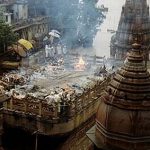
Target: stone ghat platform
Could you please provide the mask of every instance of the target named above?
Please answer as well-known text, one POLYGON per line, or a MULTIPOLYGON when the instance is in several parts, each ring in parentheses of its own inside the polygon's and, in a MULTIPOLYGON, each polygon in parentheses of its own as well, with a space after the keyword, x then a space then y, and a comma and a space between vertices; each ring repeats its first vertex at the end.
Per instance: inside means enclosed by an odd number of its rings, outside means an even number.
POLYGON ((98 100, 104 87, 105 87, 108 81, 108 79, 96 84, 95 85, 95 86, 76 98, 75 103, 71 105, 61 105, 57 106, 57 104, 55 107, 48 104, 44 101, 40 100, 37 101, 24 99, 17 99, 11 98, 3 103, 3 123, 7 123, 9 125, 13 127, 18 127, 22 128, 31 132, 37 131, 41 134, 50 135, 61 135, 66 134, 72 131, 86 121, 95 114, 98 106, 98 100), (57 110, 60 109, 60 112, 57 110))
POLYGON ((36 131, 40 134, 52 136, 63 135, 71 132, 78 127, 84 123, 96 113, 101 93, 106 86, 110 79, 111 78, 103 78, 92 75, 94 73, 83 71, 73 71, 71 72, 64 69, 63 66, 59 66, 43 65, 42 67, 38 65, 31 68, 25 70, 21 70, 14 72, 10 72, 4 75, 1 79, 1 86, 2 92, 11 97, 6 101, 2 102, 3 106, 2 115, 2 125, 6 124, 13 127, 18 127, 26 130, 32 133, 36 131))

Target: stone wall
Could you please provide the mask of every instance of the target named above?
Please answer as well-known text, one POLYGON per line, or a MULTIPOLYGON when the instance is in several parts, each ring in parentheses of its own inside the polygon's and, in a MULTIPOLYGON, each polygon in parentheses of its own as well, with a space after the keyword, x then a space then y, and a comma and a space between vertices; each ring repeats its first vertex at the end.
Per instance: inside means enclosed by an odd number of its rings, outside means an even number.
POLYGON ((2 143, 2 139, 3 127, 3 116, 1 108, 0 109, 0 150, 1 150, 2 143))
POLYGON ((66 141, 67 142, 63 143, 62 147, 60 147, 60 150, 78 150, 76 149, 81 150, 92 150, 92 143, 88 137, 87 137, 85 133, 86 133, 88 129, 94 125, 95 121, 95 115, 94 115, 88 120, 77 129, 76 128, 76 132, 75 130, 66 141))

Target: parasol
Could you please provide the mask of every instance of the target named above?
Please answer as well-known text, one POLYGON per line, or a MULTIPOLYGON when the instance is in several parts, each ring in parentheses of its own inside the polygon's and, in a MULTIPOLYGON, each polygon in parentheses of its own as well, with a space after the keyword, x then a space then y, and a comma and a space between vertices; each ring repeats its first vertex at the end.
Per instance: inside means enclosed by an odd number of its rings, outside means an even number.
POLYGON ((49 36, 50 35, 54 37, 60 38, 60 35, 58 33, 54 32, 50 31, 52 32, 49 32, 49 36))
POLYGON ((24 39, 20 39, 19 41, 18 39, 18 43, 25 47, 28 51, 29 50, 33 48, 33 45, 31 44, 32 43, 24 39))
POLYGON ((56 33, 60 35, 61 33, 58 31, 56 30, 52 30, 50 31, 56 33))

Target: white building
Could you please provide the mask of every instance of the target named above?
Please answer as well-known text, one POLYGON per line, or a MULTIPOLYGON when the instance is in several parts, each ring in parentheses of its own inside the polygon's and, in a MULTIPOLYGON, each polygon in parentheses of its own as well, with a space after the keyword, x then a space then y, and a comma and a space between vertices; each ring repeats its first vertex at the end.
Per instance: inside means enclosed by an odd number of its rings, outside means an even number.
POLYGON ((17 22, 17 20, 27 19, 28 17, 28 2, 25 0, 20 0, 16 1, 16 2, 13 6, 13 12, 14 18, 17 22))
POLYGON ((6 12, 4 13, 3 14, 3 18, 6 23, 10 25, 12 22, 12 13, 6 12))
POLYGON ((11 24, 12 22, 12 13, 10 7, 10 5, 8 4, 0 4, 0 20, 4 20, 6 23, 11 24))
POLYGON ((25 0, 8 0, 8 2, 4 1, 0 3, 0 19, 4 20, 7 23, 11 25, 14 22, 16 22, 20 20, 28 19, 28 2, 25 0))

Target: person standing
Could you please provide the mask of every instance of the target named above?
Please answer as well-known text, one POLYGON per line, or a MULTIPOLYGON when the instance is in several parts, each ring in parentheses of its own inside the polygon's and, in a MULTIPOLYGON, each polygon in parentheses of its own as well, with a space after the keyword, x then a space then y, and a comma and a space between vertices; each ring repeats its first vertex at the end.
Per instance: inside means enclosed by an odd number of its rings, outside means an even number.
MULTIPOLYGON (((49 52, 48 45, 45 45, 45 58, 48 58, 49 56, 49 52)), ((46 61, 46 60, 45 59, 45 61, 46 61)))

